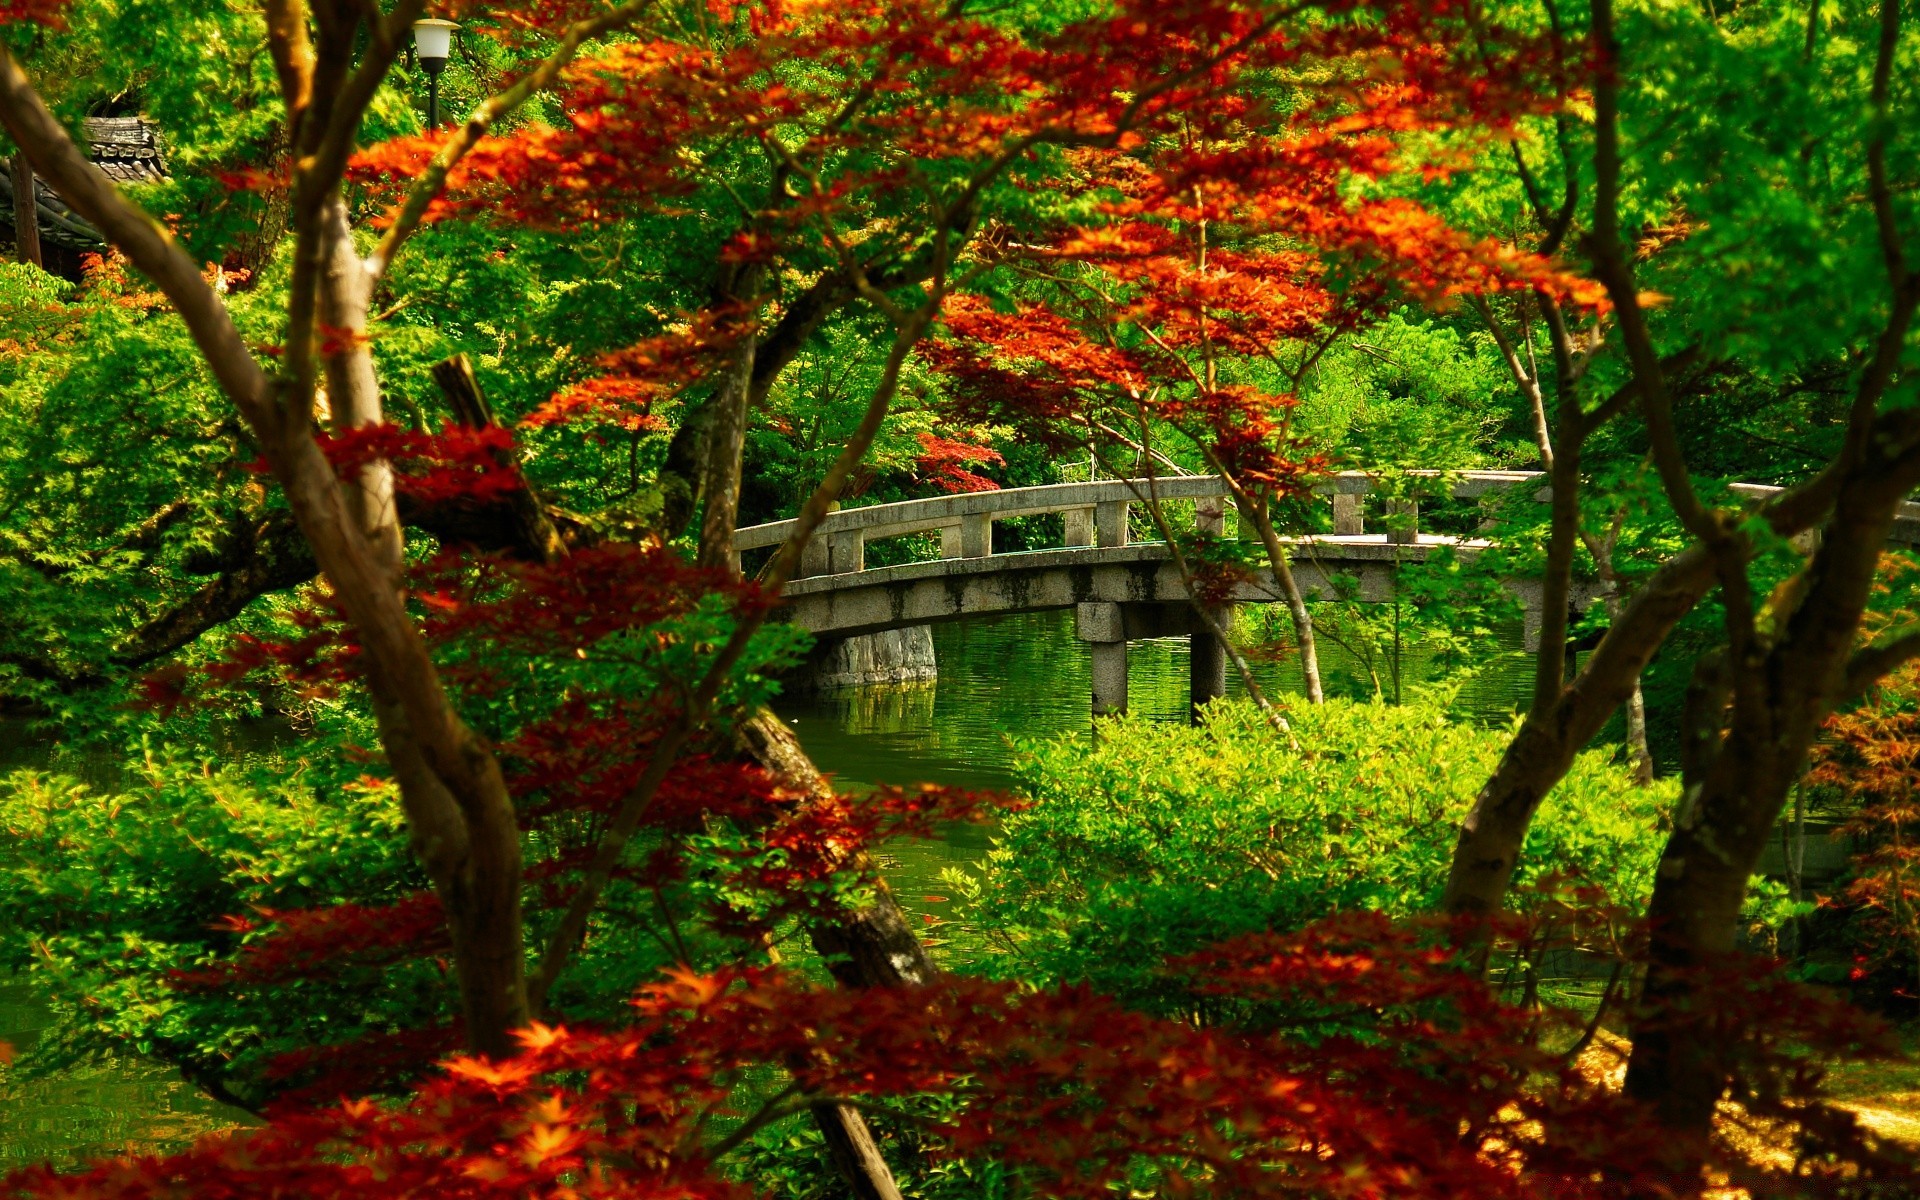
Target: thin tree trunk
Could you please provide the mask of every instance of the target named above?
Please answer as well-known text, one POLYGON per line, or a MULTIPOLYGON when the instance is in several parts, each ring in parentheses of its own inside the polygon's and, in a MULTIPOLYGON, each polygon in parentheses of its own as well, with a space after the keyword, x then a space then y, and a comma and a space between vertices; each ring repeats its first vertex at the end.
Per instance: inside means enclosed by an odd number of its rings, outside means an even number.
POLYGON ((1291 568, 1290 558, 1273 525, 1266 500, 1252 496, 1229 474, 1216 454, 1199 439, 1194 439, 1212 468, 1230 487, 1238 513, 1256 530, 1293 622, 1303 673, 1303 681, 1309 703, 1320 704, 1325 701, 1311 612, 1291 568))
MULTIPOLYGON (((503 1057, 516 1049, 511 1033, 530 1019, 526 981, 521 891, 522 851, 516 815, 496 762, 440 694, 441 720, 459 745, 460 770, 448 771, 421 742, 408 710, 375 660, 369 662, 369 682, 384 747, 401 789, 415 849, 443 905, 453 950, 469 1045, 476 1051, 503 1057)), ((381 396, 367 337, 370 279, 354 247, 344 202, 335 194, 320 214, 322 251, 317 316, 323 330, 322 359, 333 423, 341 431, 383 421, 381 396)), ((368 464, 343 490, 348 513, 395 594, 401 589, 404 549, 390 465, 383 461, 368 464)))
MULTIPOLYGON (((750 327, 742 332, 731 352, 716 394, 710 404, 713 416, 706 432, 706 459, 703 491, 704 505, 697 563, 702 566, 736 572, 734 542, 743 470, 744 437, 753 389, 753 379, 758 339, 750 327)), ((720 290, 720 302, 750 308, 758 303, 759 269, 748 265, 731 272, 720 290)), ((736 319, 751 325, 750 315, 743 311, 736 319)))
POLYGON ((1634 780, 1643 787, 1651 785, 1655 777, 1655 764, 1650 751, 1642 677, 1636 673, 1626 708, 1627 745, 1634 780))
POLYGON ((37 205, 35 195, 35 175, 31 164, 24 153, 16 152, 10 159, 11 184, 14 196, 14 224, 16 232, 16 261, 40 267, 43 263, 37 205))
MULTIPOLYGON (((926 984, 937 978, 938 969, 887 886, 876 873, 871 904, 811 927, 811 939, 838 983, 852 989, 926 984)), ((899 1188, 862 1114, 846 1105, 822 1104, 813 1106, 812 1113, 827 1142, 835 1162, 857 1200, 900 1200, 899 1188)), ((788 725, 764 709, 743 724, 739 740, 750 755, 789 788, 817 797, 831 796, 831 790, 788 725)), ((870 869, 863 853, 853 866, 870 869)))
POLYGON ((1281 589, 1293 623, 1302 667, 1304 685, 1309 704, 1321 704, 1325 699, 1311 614, 1283 546, 1279 546, 1276 539, 1275 544, 1268 546, 1269 560, 1281 589))

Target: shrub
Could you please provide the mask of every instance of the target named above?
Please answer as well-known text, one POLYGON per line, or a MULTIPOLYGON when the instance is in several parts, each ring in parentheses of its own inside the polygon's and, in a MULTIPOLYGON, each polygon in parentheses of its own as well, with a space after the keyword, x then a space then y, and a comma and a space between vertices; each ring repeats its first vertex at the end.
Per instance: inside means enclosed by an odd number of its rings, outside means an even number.
MULTIPOLYGON (((1200 728, 1125 719, 1102 724, 1096 741, 1072 738, 1021 745, 1019 770, 1034 804, 1008 818, 977 873, 949 872, 959 919, 949 932, 987 974, 1079 982, 1158 1009, 1190 1007, 1191 994, 1159 971, 1161 961, 1240 934, 1294 929, 1333 913, 1362 909, 1403 916, 1432 908, 1444 883, 1456 828, 1508 739, 1505 732, 1451 720, 1436 707, 1337 702, 1288 711, 1294 742, 1273 730, 1251 704, 1217 703, 1200 728)), ((1515 883, 1524 884, 1548 872, 1572 872, 1635 905, 1648 893, 1674 785, 1641 788, 1604 752, 1580 757, 1533 825, 1515 883)))

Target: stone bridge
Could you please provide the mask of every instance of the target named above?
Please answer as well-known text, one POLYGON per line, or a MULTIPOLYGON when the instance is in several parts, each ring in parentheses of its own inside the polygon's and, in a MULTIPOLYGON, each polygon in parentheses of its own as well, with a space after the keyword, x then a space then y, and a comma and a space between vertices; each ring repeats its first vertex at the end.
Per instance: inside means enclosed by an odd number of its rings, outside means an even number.
MULTIPOLYGON (((975 615, 1075 609, 1077 634, 1092 644, 1095 713, 1122 711, 1125 706, 1127 640, 1182 635, 1192 638, 1193 692, 1196 704, 1224 692, 1226 655, 1195 615, 1184 581, 1166 542, 1133 540, 1134 512, 1155 499, 1170 526, 1252 536, 1230 520, 1229 488, 1215 476, 1179 476, 1006 489, 834 511, 825 518, 806 548, 798 574, 786 587, 781 617, 844 649, 827 677, 840 682, 931 673, 930 640, 921 648, 894 633, 975 615), (1061 547, 994 554, 993 522, 1048 513, 1062 516, 1065 536, 1061 547), (936 532, 940 538, 942 558, 868 569, 867 543, 936 532), (888 635, 877 655, 870 635, 888 635)), ((1373 476, 1345 472, 1317 488, 1333 504, 1333 534, 1285 538, 1298 584, 1309 598, 1391 602, 1398 565, 1425 560, 1439 546, 1471 555, 1487 543, 1471 537, 1420 532, 1418 493, 1490 500, 1517 490, 1533 498, 1545 480, 1539 472, 1417 473, 1408 498, 1387 501, 1386 531, 1367 533, 1362 499, 1377 486, 1373 476)), ((784 521, 740 529, 735 547, 744 554, 779 546, 790 535, 794 522, 784 521)), ((1270 577, 1241 584, 1233 602, 1283 602, 1270 577)), ((1530 631, 1538 628, 1537 585, 1518 579, 1510 584, 1523 601, 1530 631)))
MULTIPOLYGON (((1168 525, 1242 536, 1224 481, 1213 476, 1176 476, 1007 489, 840 510, 826 516, 803 553, 800 571, 785 587, 780 617, 854 652, 838 673, 844 683, 874 676, 870 635, 888 635, 970 616, 1073 608, 1078 636, 1092 644, 1094 713, 1123 712, 1126 701, 1126 644, 1129 640, 1182 635, 1192 638, 1192 697, 1196 705, 1224 693, 1227 655, 1198 617, 1167 543, 1132 539, 1133 513, 1155 499, 1168 525), (994 554, 993 523, 1001 519, 1050 514, 1063 516, 1063 546, 994 554), (868 569, 866 546, 887 539, 937 533, 941 558, 868 569)), ((1440 534, 1420 531, 1420 501, 1451 497, 1488 505, 1509 497, 1545 501, 1545 476, 1538 471, 1411 472, 1382 505, 1384 532, 1366 531, 1363 497, 1381 488, 1377 477, 1353 471, 1330 477, 1314 490, 1331 504, 1333 533, 1284 538, 1299 587, 1308 598, 1392 602, 1399 565, 1424 561, 1442 546, 1469 557, 1490 544, 1470 533, 1440 534)), ((743 555, 784 544, 795 522, 782 521, 740 529, 735 546, 743 555)), ((1529 647, 1535 643, 1541 619, 1538 580, 1515 578, 1504 581, 1522 603, 1529 647)), ((1240 584, 1230 602, 1284 602, 1269 576, 1240 584)), ((1920 505, 1907 504, 1896 538, 1920 541, 1920 505)), ((922 633, 918 671, 931 674, 931 641, 922 633)), ((1777 489, 1737 484, 1736 490, 1755 499, 1777 489)), ((1576 603, 1590 603, 1598 588, 1576 586, 1576 603)))

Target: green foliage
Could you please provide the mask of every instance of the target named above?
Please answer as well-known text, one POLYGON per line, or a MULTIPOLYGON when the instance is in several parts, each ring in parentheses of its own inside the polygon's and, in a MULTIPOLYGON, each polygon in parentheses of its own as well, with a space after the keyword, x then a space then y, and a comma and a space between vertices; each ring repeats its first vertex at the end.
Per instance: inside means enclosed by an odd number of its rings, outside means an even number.
POLYGON ((1462 469, 1525 463, 1536 455, 1529 442, 1509 431, 1513 385, 1489 337, 1483 332, 1463 333, 1446 320, 1397 312, 1362 335, 1343 339, 1319 358, 1301 386, 1300 427, 1350 465, 1366 469, 1401 467, 1462 469))
MULTIPOLYGON (((119 269, 105 266, 74 290, 26 268, 10 268, 0 279, 0 328, 18 328, 29 340, 20 352, 0 359, 0 586, 8 598, 0 624, 0 692, 35 702, 81 727, 123 723, 112 714, 126 695, 111 686, 88 696, 74 682, 100 683, 128 635, 197 592, 241 527, 249 528, 272 508, 244 464, 254 456, 213 387, 183 326, 119 269)), ((244 327, 258 319, 251 296, 234 301, 244 327)))
POLYGON ((223 919, 315 905, 388 903, 425 885, 410 855, 394 787, 379 782, 327 777, 309 764, 268 757, 225 767, 152 753, 129 764, 130 786, 105 792, 63 776, 20 770, 0 781, 0 966, 31 974, 57 1019, 23 1066, 51 1070, 94 1056, 134 1051, 180 1065, 188 1078, 224 1097, 256 1106, 267 1094, 256 1076, 272 1053, 429 1024, 445 1006, 445 984, 437 971, 403 964, 376 972, 220 991, 175 988, 170 974, 200 967, 233 950, 241 938, 223 919))
MULTIPOLYGON (((1163 960, 1244 932, 1290 928, 1337 911, 1361 909, 1403 914, 1431 909, 1445 880, 1456 826, 1505 747, 1507 733, 1451 721, 1435 706, 1330 703, 1289 709, 1291 736, 1276 732, 1251 704, 1216 704, 1199 728, 1124 719, 1101 724, 1097 744, 1071 739, 1023 746, 1023 772, 1035 805, 1009 817, 977 876, 955 871, 946 881, 961 901, 956 938, 968 942, 981 970, 1018 979, 1078 981, 1158 1010, 1185 1011, 1192 997, 1160 970, 1163 960)), ((1589 752, 1549 797, 1528 838, 1517 883, 1558 871, 1575 871, 1629 904, 1641 902, 1650 887, 1673 785, 1639 788, 1603 753, 1589 752)))

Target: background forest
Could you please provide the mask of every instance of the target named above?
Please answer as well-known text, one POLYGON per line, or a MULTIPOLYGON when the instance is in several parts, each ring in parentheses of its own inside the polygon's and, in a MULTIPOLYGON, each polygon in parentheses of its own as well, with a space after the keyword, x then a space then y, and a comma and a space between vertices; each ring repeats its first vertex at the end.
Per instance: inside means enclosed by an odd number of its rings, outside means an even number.
MULTIPOLYGON (((1265 3, 1258 0, 744 3, 721 0, 0 0, 0 99, 17 253, 0 267, 0 962, 45 1020, 0 1055, 0 1098, 29 1106, 44 1083, 143 1059, 224 1107, 118 1156, 19 1164, 4 1196, 1255 1196, 1900 1196, 1920 1188, 1920 832, 1916 584, 1920 32, 1898 1, 1265 3), (1114 714, 1050 737, 1031 688, 1085 688, 1082 666, 1022 674, 1063 624, 1008 625, 967 692, 992 770, 933 781, 880 740, 839 775, 801 695, 824 653, 779 606, 831 512, 998 488, 1191 475, 1222 478, 1233 508, 1218 529, 1144 482, 1130 533, 1176 562, 1198 633, 1225 644, 1233 693, 1183 723, 1114 714), (1340 474, 1367 476, 1366 528, 1464 539, 1396 566, 1390 603, 1312 571, 1340 474), (134 118, 156 138, 165 171, 115 185, 102 120, 134 118), (1449 497, 1459 471, 1533 472, 1474 500, 1449 497), (420 57, 416 21, 457 21, 446 60, 420 57), (792 518, 782 545, 741 554, 738 530, 792 518)), ((1062 547, 1074 536, 1055 514, 995 522, 993 554, 1062 547)), ((937 533, 873 543, 868 568, 942 557, 937 533)))

